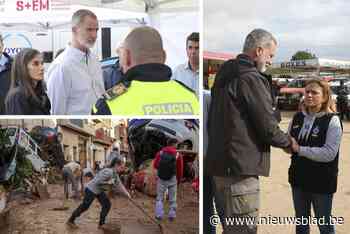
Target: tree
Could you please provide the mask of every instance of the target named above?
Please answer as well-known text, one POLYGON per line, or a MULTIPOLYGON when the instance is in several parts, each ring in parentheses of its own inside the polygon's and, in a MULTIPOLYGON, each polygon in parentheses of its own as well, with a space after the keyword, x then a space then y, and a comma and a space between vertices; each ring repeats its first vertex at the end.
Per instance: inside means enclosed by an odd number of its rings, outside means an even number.
POLYGON ((292 56, 291 61, 298 60, 302 60, 313 59, 317 58, 315 54, 313 54, 310 52, 306 50, 304 51, 298 51, 292 56))

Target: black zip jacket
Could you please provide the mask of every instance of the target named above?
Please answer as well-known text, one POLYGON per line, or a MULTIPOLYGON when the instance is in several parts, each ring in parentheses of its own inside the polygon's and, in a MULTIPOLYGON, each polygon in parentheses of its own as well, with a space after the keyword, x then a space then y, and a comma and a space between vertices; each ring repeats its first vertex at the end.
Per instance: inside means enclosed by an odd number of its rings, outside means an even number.
POLYGON ((241 54, 234 60, 229 60, 223 64, 216 77, 212 92, 212 99, 209 113, 208 126, 209 143, 204 168, 209 175, 220 176, 245 175, 257 175, 268 176, 270 168, 270 146, 285 148, 290 147, 290 142, 287 135, 281 131, 274 115, 269 83, 267 79, 257 71, 254 63, 247 55, 241 54))
POLYGON ((14 91, 10 94, 6 101, 5 106, 5 113, 8 115, 50 115, 51 104, 47 95, 45 89, 43 81, 40 81, 35 89, 35 92, 38 98, 35 98, 32 96, 27 97, 21 87, 16 87, 14 91))

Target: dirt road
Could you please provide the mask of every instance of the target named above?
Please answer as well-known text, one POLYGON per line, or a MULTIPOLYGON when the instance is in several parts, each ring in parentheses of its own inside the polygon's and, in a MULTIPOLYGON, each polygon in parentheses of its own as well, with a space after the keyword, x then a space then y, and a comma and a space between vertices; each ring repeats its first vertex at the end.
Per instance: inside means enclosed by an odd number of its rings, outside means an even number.
MULTIPOLYGON (((20 204, 18 201, 11 203, 10 224, 6 230, 0 230, 0 234, 98 234, 107 233, 97 228, 99 218, 100 206, 96 199, 89 210, 80 217, 77 221, 79 229, 73 231, 64 224, 73 211, 78 205, 78 203, 69 199, 69 210, 61 211, 54 211, 53 208, 58 207, 62 204, 63 189, 61 185, 50 185, 49 190, 51 197, 47 201, 37 200, 28 204, 20 204)), ((110 227, 121 227, 125 233, 133 233, 137 234, 148 233, 155 233, 158 229, 143 213, 130 203, 127 199, 119 197, 112 198, 112 208, 107 218, 107 222, 110 227)), ((178 233, 189 234, 199 233, 198 222, 199 211, 198 208, 198 200, 197 195, 193 193, 189 183, 183 184, 183 190, 178 192, 178 204, 177 217, 175 221, 171 222, 165 219, 162 222, 166 234, 178 233)), ((154 209, 155 199, 138 192, 135 201, 141 206, 154 218, 154 209)), ((115 231, 111 233, 119 233, 115 231)), ((20 202, 25 203, 25 201, 20 202)))
MULTIPOLYGON (((261 177, 261 205, 260 216, 269 217, 294 217, 294 211, 290 186, 288 182, 288 170, 290 163, 290 156, 278 149, 272 147, 271 166, 270 177, 261 177)), ((333 216, 338 217, 342 217, 344 220, 344 224, 336 226, 336 234, 348 234, 350 229, 350 122, 344 122, 344 132, 341 144, 339 166, 338 189, 335 194, 333 204, 333 216)), ((295 225, 260 225, 258 228, 258 234, 290 234, 295 233, 295 225)), ((283 119, 280 125, 283 130, 286 130, 291 119, 292 113, 283 113, 283 119)), ((311 233, 319 233, 317 226, 311 226, 311 233)), ((220 226, 216 232, 220 234, 222 230, 220 226)))

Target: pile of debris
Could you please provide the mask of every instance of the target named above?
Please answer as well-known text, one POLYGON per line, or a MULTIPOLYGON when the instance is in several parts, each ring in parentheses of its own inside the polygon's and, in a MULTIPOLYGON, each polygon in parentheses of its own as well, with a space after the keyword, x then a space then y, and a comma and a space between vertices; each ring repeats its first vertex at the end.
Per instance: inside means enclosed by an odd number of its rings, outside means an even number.
MULTIPOLYGON (((53 151, 62 153, 59 158, 62 159, 63 155, 62 151, 56 150, 59 144, 51 139, 47 141, 43 133, 41 139, 45 144, 45 148, 40 147, 38 139, 33 139, 30 133, 29 133, 24 129, 16 127, 9 127, 7 128, 0 128, 0 150, 1 154, 0 161, 0 212, 6 210, 6 204, 12 193, 21 192, 28 192, 42 199, 47 199, 49 195, 47 188, 48 181, 55 181, 61 176, 58 176, 62 162, 57 160, 52 160, 57 157, 53 151)), ((36 128, 36 137, 38 137, 38 132, 36 128)))
POLYGON ((7 193, 4 187, 0 185, 0 228, 8 225, 9 209, 7 206, 7 193))
POLYGON ((133 173, 131 186, 144 193, 151 196, 156 196, 156 189, 157 177, 156 172, 152 166, 152 161, 157 153, 166 145, 169 139, 176 139, 178 143, 178 153, 180 153, 182 157, 182 164, 177 166, 182 175, 178 175, 179 183, 187 181, 194 182, 194 180, 199 174, 196 164, 198 165, 199 133, 199 123, 195 120, 175 120, 171 119, 165 120, 153 119, 155 120, 136 119, 138 120, 130 120, 128 130, 129 155, 135 173, 133 173))

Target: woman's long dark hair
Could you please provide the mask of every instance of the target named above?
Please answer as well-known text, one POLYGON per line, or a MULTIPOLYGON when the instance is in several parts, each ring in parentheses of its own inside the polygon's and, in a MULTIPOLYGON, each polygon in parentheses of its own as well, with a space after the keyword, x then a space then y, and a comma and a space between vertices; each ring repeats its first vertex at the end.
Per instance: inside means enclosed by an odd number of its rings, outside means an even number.
MULTIPOLYGON (((37 100, 39 99, 35 91, 35 87, 33 87, 33 81, 29 74, 28 67, 28 65, 32 59, 36 56, 40 54, 41 53, 37 50, 29 48, 26 48, 22 50, 15 56, 12 66, 11 73, 11 84, 9 92, 7 96, 7 98, 8 98, 13 95, 17 88, 18 88, 22 91, 23 91, 26 97, 32 97, 37 100)), ((37 85, 42 87, 42 81, 39 81, 37 85)))

